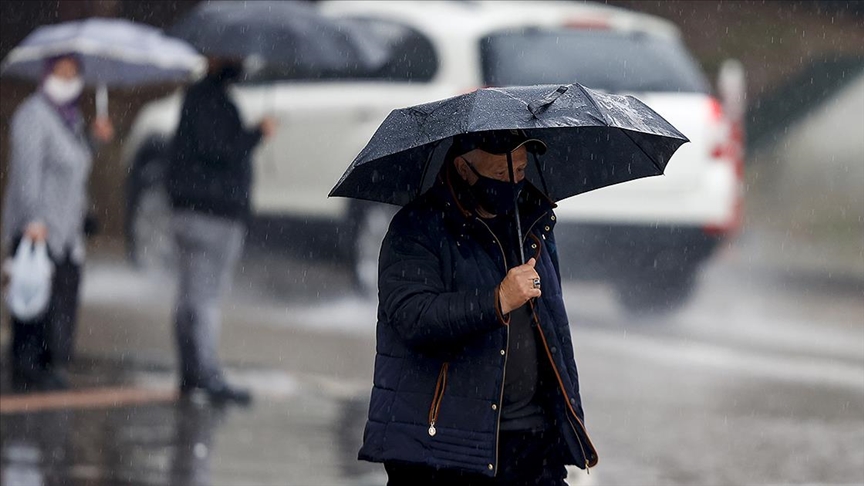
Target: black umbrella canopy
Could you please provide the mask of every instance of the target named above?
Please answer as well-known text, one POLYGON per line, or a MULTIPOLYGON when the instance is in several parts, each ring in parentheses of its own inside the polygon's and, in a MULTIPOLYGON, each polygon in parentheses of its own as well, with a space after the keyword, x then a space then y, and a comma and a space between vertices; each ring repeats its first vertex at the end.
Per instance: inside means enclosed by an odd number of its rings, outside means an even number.
POLYGON ((329 195, 362 199, 400 205, 407 204, 432 185, 455 135, 490 130, 522 129, 529 137, 543 140, 549 148, 534 164, 529 164, 527 178, 536 186, 545 190, 554 201, 610 185, 662 173, 675 151, 689 140, 667 121, 635 97, 602 93, 576 84, 479 89, 464 95, 393 111, 382 124, 333 189, 329 195))
POLYGON ((374 42, 374 38, 359 31, 357 26, 321 15, 311 3, 298 1, 222 1, 218 2, 202 2, 191 11, 169 30, 170 35, 186 40, 203 54, 213 57, 242 59, 256 57, 264 62, 292 67, 300 73, 374 68, 385 60, 387 53, 383 46, 374 42))

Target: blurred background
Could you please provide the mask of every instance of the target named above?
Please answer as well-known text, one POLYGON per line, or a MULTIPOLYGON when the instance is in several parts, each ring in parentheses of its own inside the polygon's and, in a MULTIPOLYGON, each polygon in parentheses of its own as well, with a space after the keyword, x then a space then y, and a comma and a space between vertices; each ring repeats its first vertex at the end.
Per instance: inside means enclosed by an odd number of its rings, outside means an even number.
MULTIPOLYGON (((0 475, 4 484, 384 484, 381 468, 356 461, 371 383, 376 303, 374 278, 378 244, 395 209, 326 198, 326 194, 391 109, 459 94, 487 85, 578 82, 602 90, 636 95, 692 139, 670 162, 667 176, 608 188, 564 201, 558 211, 565 293, 579 363, 588 428, 602 458, 590 477, 574 471, 571 484, 863 484, 864 472, 864 6, 852 1, 726 2, 653 1, 555 2, 541 8, 512 2, 508 8, 476 2, 321 2, 311 3, 366 38, 378 68, 302 73, 250 58, 235 95, 244 118, 278 117, 279 134, 256 152, 255 214, 246 251, 225 311, 221 353, 231 375, 261 397, 251 408, 227 410, 175 402, 171 315, 174 284, 161 163, 176 122, 183 83, 111 90, 110 114, 118 136, 95 156, 89 194, 102 231, 89 242, 78 337, 79 356, 70 371, 75 390, 61 397, 12 395, 5 374, 10 334, 4 303, 0 336, 4 373, 0 380, 0 475)), ((201 3, 196 1, 59 0, 2 2, 0 56, 4 57, 37 26, 92 17, 120 17, 170 30, 201 3)), ((33 91, 35 84, 0 76, 0 186, 6 192, 9 120, 17 106, 33 91)), ((84 96, 85 116, 95 113, 95 92, 84 96)))

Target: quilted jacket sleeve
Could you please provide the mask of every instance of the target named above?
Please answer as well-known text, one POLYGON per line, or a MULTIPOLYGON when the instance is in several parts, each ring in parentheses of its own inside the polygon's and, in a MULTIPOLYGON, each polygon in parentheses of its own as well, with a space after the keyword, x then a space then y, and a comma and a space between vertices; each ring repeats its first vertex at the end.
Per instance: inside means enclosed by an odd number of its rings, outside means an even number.
POLYGON ((454 345, 482 333, 497 329, 505 323, 497 310, 497 285, 458 291, 448 291, 442 275, 441 249, 448 244, 441 233, 429 229, 429 222, 412 221, 407 212, 402 211, 395 217, 382 248, 379 272, 379 296, 383 317, 409 347, 419 348, 437 345, 454 345))

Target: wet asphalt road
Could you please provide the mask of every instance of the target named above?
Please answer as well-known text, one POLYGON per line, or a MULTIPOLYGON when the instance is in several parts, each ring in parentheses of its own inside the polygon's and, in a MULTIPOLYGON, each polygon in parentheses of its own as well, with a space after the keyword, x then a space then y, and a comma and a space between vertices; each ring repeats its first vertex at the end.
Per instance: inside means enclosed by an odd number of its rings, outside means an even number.
MULTIPOLYGON (((746 242, 723 250, 704 272, 693 300, 676 315, 640 320, 621 312, 607 287, 571 281, 564 286, 580 371, 589 432, 600 453, 600 463, 590 476, 576 475, 572 484, 647 485, 816 484, 864 484, 864 295, 860 279, 845 280, 764 265, 746 242)), ((355 462, 367 402, 374 352, 374 300, 353 294, 346 272, 335 264, 306 262, 287 256, 254 252, 246 258, 226 308, 222 353, 232 379, 253 389, 257 399, 251 408, 218 408, 163 399, 123 406, 62 406, 39 412, 3 411, 0 438, 0 473, 3 485, 72 484, 233 484, 352 485, 385 483, 379 466, 355 462)), ((88 270, 79 344, 81 359, 70 372, 73 382, 80 391, 121 385, 163 392, 172 390, 174 357, 170 339, 171 278, 142 277, 118 260, 94 258, 88 270)), ((13 398, 4 387, 3 404, 8 410, 13 398)), ((31 395, 29 408, 42 403, 31 395)))

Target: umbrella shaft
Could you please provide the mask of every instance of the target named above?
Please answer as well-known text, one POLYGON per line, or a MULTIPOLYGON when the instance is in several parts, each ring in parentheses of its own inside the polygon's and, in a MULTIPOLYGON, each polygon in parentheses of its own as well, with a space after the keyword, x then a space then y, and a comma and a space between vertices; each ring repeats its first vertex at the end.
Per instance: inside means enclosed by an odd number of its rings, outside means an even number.
POLYGON ((107 118, 108 114, 108 93, 107 88, 105 84, 100 84, 97 88, 96 95, 96 113, 98 118, 107 118))
POLYGON ((516 190, 516 185, 512 157, 512 152, 507 152, 507 160, 510 183, 512 190, 514 211, 513 212, 515 220, 517 233, 517 241, 515 242, 518 249, 519 260, 518 265, 521 265, 525 263, 524 249, 522 243, 523 238, 520 218, 518 208, 518 202, 516 190))

